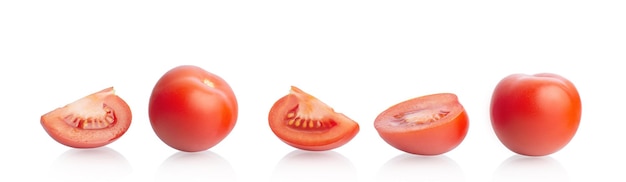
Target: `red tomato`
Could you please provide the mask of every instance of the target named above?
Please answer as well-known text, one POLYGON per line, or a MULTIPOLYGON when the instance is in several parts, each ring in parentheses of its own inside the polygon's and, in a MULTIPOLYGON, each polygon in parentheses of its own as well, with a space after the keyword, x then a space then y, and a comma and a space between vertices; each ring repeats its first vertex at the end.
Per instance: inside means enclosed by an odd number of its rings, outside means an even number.
POLYGON ((374 123, 375 128, 382 139, 392 146, 402 151, 413 154, 424 155, 438 155, 449 151, 457 147, 464 139, 467 133, 469 125, 469 120, 464 107, 460 104, 456 95, 449 93, 440 93, 414 98, 397 104, 391 107, 379 114, 374 123))
POLYGON ((578 128, 581 116, 581 102, 578 91, 570 81, 558 75, 549 73, 532 75, 514 74, 506 77, 500 81, 493 92, 490 111, 492 127, 500 141, 510 150, 519 154, 531 156, 539 156, 548 155, 557 151, 564 147, 572 139, 578 128))
POLYGON ((218 76, 196 66, 187 65, 183 65, 170 70, 161 77, 153 88, 149 103, 149 116, 152 127, 157 136, 165 143, 171 147, 183 151, 190 152, 194 152, 206 150, 216 145, 224 139, 231 131, 234 127, 238 116, 238 104, 234 93, 225 80, 218 76))
POLYGON ((127 131, 131 123, 132 117, 131 110, 125 101, 118 96, 114 94, 114 89, 111 87, 89 95, 60 108, 56 109, 41 116, 41 123, 46 132, 55 140, 60 143, 67 146, 77 148, 92 148, 104 146, 115 141, 127 131))
POLYGON ((354 121, 343 114, 337 113, 330 107, 318 99, 296 87, 292 86, 289 94, 276 101, 270 110, 268 119, 270 128, 278 138, 287 144, 303 150, 318 151, 330 150, 342 146, 354 138, 359 131, 359 125, 354 121))

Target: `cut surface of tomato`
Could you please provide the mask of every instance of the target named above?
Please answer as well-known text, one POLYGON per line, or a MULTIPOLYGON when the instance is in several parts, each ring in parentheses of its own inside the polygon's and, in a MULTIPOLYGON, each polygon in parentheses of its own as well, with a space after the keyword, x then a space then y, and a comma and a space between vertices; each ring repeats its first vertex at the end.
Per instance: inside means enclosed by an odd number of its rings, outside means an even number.
POLYGON ((91 94, 62 107, 49 112, 41 116, 41 123, 46 132, 55 140, 60 143, 67 146, 77 148, 92 148, 104 146, 116 140, 124 134, 130 126, 132 118, 132 114, 130 108, 125 101, 115 94, 112 86, 101 91, 91 94))
POLYGON ((289 94, 276 101, 270 110, 268 119, 270 128, 279 139, 291 146, 304 150, 318 151, 329 150, 342 146, 354 138, 359 131, 359 124, 343 114, 335 112, 332 108, 313 96, 294 86, 292 86, 289 94))
POLYGON ((464 139, 467 133, 469 125, 469 119, 462 105, 460 104, 456 95, 449 93, 440 93, 414 98, 397 104, 380 113, 375 120, 374 125, 381 138, 390 145, 402 151, 409 153, 421 155, 438 155, 449 151, 457 147, 464 139))

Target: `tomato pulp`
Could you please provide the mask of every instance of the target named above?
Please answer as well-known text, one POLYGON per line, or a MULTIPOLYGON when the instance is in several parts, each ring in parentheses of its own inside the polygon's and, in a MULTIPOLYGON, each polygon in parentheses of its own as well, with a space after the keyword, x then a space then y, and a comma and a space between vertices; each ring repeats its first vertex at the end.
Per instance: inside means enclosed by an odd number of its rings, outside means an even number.
POLYGON ((510 150, 519 154, 531 156, 539 156, 548 155, 561 149, 567 145, 576 133, 580 122, 582 109, 580 96, 575 86, 568 80, 562 76, 550 73, 543 73, 534 75, 518 74, 512 74, 502 79, 495 88, 492 97, 490 109, 492 127, 500 141, 510 150))
POLYGON ((238 114, 238 104, 235 95, 233 91, 226 81, 217 75, 211 73, 199 67, 190 65, 182 65, 174 68, 165 73, 157 82, 152 91, 149 103, 149 115, 151 126, 158 137, 165 143, 171 147, 183 151, 190 152, 194 152, 206 150, 220 143, 232 130, 235 126, 238 114))
POLYGON ((458 100, 457 95, 450 93, 439 93, 410 99, 395 105, 380 113, 374 122, 375 128, 383 140, 392 146, 402 151, 413 154, 424 155, 438 155, 449 151, 457 147, 464 139, 468 131, 469 124, 469 120, 465 110, 458 100))
POLYGON ((60 143, 67 146, 77 148, 92 148, 104 146, 115 141, 123 135, 131 125, 132 115, 130 108, 125 101, 118 96, 114 94, 114 88, 110 87, 95 93, 90 94, 63 107, 55 109, 41 116, 41 123, 46 132, 55 140, 60 143))
POLYGON ((359 131, 359 124, 343 114, 335 112, 332 108, 318 99, 294 86, 292 86, 289 94, 282 97, 274 103, 270 110, 268 118, 270 127, 274 134, 281 140, 287 144, 296 148, 304 150, 317 151, 330 150, 341 146, 347 143, 354 138, 359 131))

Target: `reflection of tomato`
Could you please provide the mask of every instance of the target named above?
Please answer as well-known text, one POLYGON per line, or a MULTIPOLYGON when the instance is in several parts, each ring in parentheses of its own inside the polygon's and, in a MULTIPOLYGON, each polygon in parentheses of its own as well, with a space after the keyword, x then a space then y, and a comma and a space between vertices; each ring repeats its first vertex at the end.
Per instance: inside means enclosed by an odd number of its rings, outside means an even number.
POLYGON ((88 150, 78 149, 71 149, 67 150, 57 157, 48 169, 51 170, 46 177, 46 181, 63 181, 67 182, 78 181, 122 181, 134 171, 130 163, 123 155, 109 147, 105 146, 88 150), (106 175, 102 175, 102 171, 106 171, 106 175), (68 179, 68 175, 72 177, 72 179, 68 179))
POLYGON ((336 112, 330 107, 311 95, 297 88, 292 86, 291 92, 274 103, 269 113, 269 124, 271 129, 280 140, 298 149, 318 151, 334 149, 343 145, 350 141, 359 131, 359 124, 342 114, 336 112))
POLYGON ((89 95, 60 108, 58 108, 41 116, 41 123, 47 133, 54 139, 60 143, 75 148, 91 148, 104 146, 116 140, 124 134, 130 126, 132 117, 131 111, 127 103, 115 94, 112 87, 89 95))
POLYGON ((572 139, 578 128, 581 116, 581 101, 577 90, 571 82, 564 78, 558 75, 548 73, 532 75, 514 74, 502 79, 496 87, 492 96, 491 107, 491 118, 493 128, 497 136, 504 145, 512 151, 523 155, 538 156, 547 155, 555 152, 561 149, 572 139))
POLYGON ((468 117, 463 107, 459 102, 456 95, 449 93, 442 93, 419 97, 402 102, 391 107, 379 114, 374 123, 376 129, 382 139, 392 146, 408 153, 423 155, 438 155, 449 151, 457 147, 464 139, 467 133, 469 124, 468 117))
POLYGON ((218 154, 211 151, 206 151, 202 152, 196 152, 192 153, 184 152, 177 152, 168 157, 167 159, 162 162, 156 172, 156 176, 154 182, 164 182, 187 181, 202 181, 209 182, 213 181, 217 182, 222 181, 237 181, 237 174, 228 160, 222 157, 218 154))
POLYGON ((464 171, 459 164, 446 155, 428 156, 414 155, 407 153, 402 153, 390 159, 383 164, 376 176, 376 181, 391 181, 388 179, 393 179, 393 181, 416 181, 456 182, 465 181, 464 171))
POLYGON ((163 75, 155 85, 152 92, 149 103, 149 118, 154 131, 163 142, 172 147, 179 150, 189 152, 193 152, 206 150, 216 145, 224 139, 233 129, 237 119, 238 109, 238 105, 234 93, 225 80, 196 66, 185 65, 174 68, 163 75))
POLYGON ((331 176, 333 181, 340 182, 359 182, 357 170, 350 160, 337 151, 316 151, 294 150, 283 157, 276 165, 269 181, 296 182, 321 182, 328 181, 331 176))

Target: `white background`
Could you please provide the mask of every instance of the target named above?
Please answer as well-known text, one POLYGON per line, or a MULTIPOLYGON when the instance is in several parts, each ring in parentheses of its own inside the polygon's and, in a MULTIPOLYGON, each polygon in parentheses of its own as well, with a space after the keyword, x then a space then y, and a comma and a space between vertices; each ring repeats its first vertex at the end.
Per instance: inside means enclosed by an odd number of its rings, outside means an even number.
POLYGON ((484 0, 472 1, 281 1, 267 0, 245 1, 21 1, 5 0, 0 3, 0 90, 0 141, 2 148, 0 158, 0 181, 209 181, 216 178, 222 181, 294 181, 298 179, 316 181, 523 181, 624 181, 625 145, 624 95, 626 48, 626 4, 622 1, 488 1, 484 0), (499 80, 512 73, 533 73, 552 72, 566 77, 578 87, 583 103, 582 121, 576 136, 563 150, 546 157, 531 158, 515 155, 499 142, 490 126, 488 107, 492 91, 499 80), (205 152, 181 153, 167 146, 156 137, 147 118, 148 100, 152 87, 164 72, 181 64, 197 65, 226 79, 235 91, 240 105, 239 119, 232 133, 218 145, 205 152), (431 157, 408 155, 387 145, 377 134, 373 126, 373 119, 387 107, 410 98, 438 92, 456 92, 470 116, 470 130, 464 142, 455 149, 443 155, 431 157), (281 142, 271 131, 267 122, 267 114, 274 101, 288 93, 290 85, 298 86, 360 123, 361 131, 350 143, 331 151, 314 153, 299 151, 281 142), (118 95, 127 101, 133 112, 133 122, 128 132, 117 141, 105 147, 92 150, 71 149, 53 141, 40 126, 39 118, 44 113, 109 86, 114 86, 118 95))

